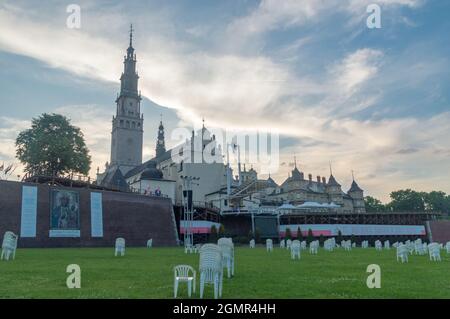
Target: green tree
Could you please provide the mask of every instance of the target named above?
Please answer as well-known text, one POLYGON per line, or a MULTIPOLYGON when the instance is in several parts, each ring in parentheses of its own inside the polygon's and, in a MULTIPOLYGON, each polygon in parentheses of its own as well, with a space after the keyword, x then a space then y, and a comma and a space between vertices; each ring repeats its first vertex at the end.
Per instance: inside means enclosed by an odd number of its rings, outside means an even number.
POLYGON ((339 245, 340 245, 342 240, 343 240, 343 238, 341 230, 338 230, 337 238, 336 240, 339 245))
POLYGON ((308 237, 307 239, 308 243, 312 243, 310 242, 314 241, 314 237, 312 229, 309 229, 308 232, 308 237))
POLYGON ((286 240, 291 239, 292 239, 292 236, 290 228, 286 228, 285 233, 285 238, 286 240))
POLYGON ((255 241, 256 243, 260 243, 261 239, 261 232, 259 228, 256 228, 255 231, 255 241))
POLYGON ((209 239, 209 240, 211 243, 215 243, 217 240, 217 229, 215 225, 212 225, 210 230, 209 239))
POLYGON ((300 227, 298 227, 297 232, 297 239, 301 241, 303 240, 303 235, 301 230, 300 227))
POLYGON ((224 237, 225 231, 224 225, 222 223, 219 228, 218 235, 219 238, 224 237))
POLYGON ((16 140, 16 156, 25 166, 24 170, 28 173, 40 173, 51 174, 55 176, 68 173, 78 173, 87 175, 90 169, 91 159, 89 152, 85 144, 84 137, 80 129, 70 124, 70 120, 61 115, 55 114, 43 114, 39 117, 33 119, 31 128, 20 132, 16 140))
POLYGON ((324 238, 323 234, 320 234, 319 239, 319 243, 322 245, 324 242, 324 238))
POLYGON ((423 193, 417 192, 410 189, 402 190, 395 191, 390 193, 391 201, 389 204, 393 211, 401 212, 405 212, 409 211, 413 212, 424 211, 425 207, 423 196, 424 198, 423 193))
POLYGON ((370 196, 367 196, 364 198, 365 202, 365 207, 367 212, 381 212, 386 211, 386 206, 379 200, 375 198, 370 196))
POLYGON ((441 191, 433 191, 429 193, 424 193, 424 197, 425 209, 429 211, 437 211, 441 212, 445 214, 450 214, 450 196, 446 195, 447 194, 441 191))

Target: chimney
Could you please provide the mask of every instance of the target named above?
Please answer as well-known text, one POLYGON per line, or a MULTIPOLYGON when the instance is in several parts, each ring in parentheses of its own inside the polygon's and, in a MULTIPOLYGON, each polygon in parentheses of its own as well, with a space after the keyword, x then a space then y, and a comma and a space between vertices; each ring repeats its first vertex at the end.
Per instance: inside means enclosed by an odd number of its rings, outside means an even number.
POLYGON ((326 178, 324 177, 322 177, 322 183, 325 184, 326 184, 326 178))
POLYGON ((319 183, 320 185, 321 181, 321 177, 319 176, 317 176, 317 183, 319 183))
POLYGON ((312 181, 312 174, 310 174, 308 175, 309 179, 310 184, 312 181))

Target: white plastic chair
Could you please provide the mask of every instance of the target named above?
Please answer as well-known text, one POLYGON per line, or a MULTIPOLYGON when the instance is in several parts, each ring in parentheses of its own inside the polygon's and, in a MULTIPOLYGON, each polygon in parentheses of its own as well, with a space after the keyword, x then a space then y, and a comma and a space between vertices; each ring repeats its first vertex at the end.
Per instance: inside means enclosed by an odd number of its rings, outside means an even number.
POLYGON ((222 260, 223 260, 221 248, 217 245, 211 244, 206 244, 201 247, 200 252, 200 294, 200 298, 203 298, 204 286, 207 284, 212 284, 214 287, 214 298, 216 299, 222 296, 223 272, 222 260))
POLYGON ((192 288, 193 286, 193 291, 195 295, 196 287, 196 272, 191 266, 187 265, 178 265, 174 267, 174 298, 177 298, 178 287, 180 282, 186 282, 188 286, 188 296, 191 297, 192 293, 192 288))
POLYGON ((6 259, 4 260, 8 261, 12 256, 13 261, 15 258, 15 253, 16 255, 18 236, 16 235, 10 231, 6 231, 3 238, 2 247, 1 257, 0 260, 6 259))
POLYGON ((384 243, 384 249, 389 250, 390 250, 390 244, 389 240, 386 240, 384 243))
POLYGON ((292 242, 291 238, 290 240, 289 238, 286 242, 286 249, 290 249, 292 242))
POLYGON ((291 259, 295 260, 296 258, 300 259, 301 257, 300 250, 301 252, 301 245, 299 240, 294 240, 291 244, 291 249, 290 247, 291 255, 291 259))
POLYGON ((280 248, 285 248, 286 244, 285 240, 284 239, 280 241, 280 248))
POLYGON ((266 248, 267 252, 272 252, 273 250, 273 243, 272 239, 267 239, 266 242, 266 248))
POLYGON ((147 242, 147 248, 152 248, 152 239, 149 239, 147 242))
POLYGON ((319 241, 315 240, 317 241, 312 241, 310 244, 310 254, 316 254, 318 253, 319 241))
POLYGON ((250 248, 255 248, 255 240, 253 239, 251 240, 250 240, 249 244, 250 248))
POLYGON ((122 256, 126 255, 125 254, 125 239, 123 238, 117 238, 115 242, 115 255, 116 257, 119 253, 122 256))
POLYGON ((377 251, 381 251, 383 247, 382 244, 380 240, 377 240, 375 243, 375 248, 377 251))
POLYGON ((441 261, 440 250, 440 245, 437 243, 430 243, 432 244, 428 245, 429 256, 431 261, 441 261))
POLYGON ((447 241, 445 248, 446 246, 446 250, 447 254, 450 254, 450 241, 448 243, 447 241))
POLYGON ((302 250, 306 250, 307 248, 307 242, 306 241, 302 241, 301 244, 301 248, 302 250))
POLYGON ((218 241, 218 245, 221 249, 223 259, 222 260, 223 266, 227 268, 227 272, 228 278, 231 278, 232 274, 234 277, 234 246, 232 240, 229 238, 220 238, 218 241))
POLYGON ((409 252, 407 246, 403 244, 400 244, 397 248, 397 261, 401 260, 402 263, 406 262, 407 264, 408 260, 408 256, 409 252))

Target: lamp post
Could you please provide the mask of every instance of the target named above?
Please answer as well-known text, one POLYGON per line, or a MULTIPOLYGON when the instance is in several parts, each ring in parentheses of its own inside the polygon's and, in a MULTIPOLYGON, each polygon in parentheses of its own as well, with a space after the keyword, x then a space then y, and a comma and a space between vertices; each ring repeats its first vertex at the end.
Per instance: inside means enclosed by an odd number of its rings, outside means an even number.
POLYGON ((189 245, 193 245, 193 230, 192 232, 193 224, 193 196, 192 185, 200 185, 196 182, 201 178, 190 176, 184 176, 180 176, 183 182, 183 197, 182 195, 183 203, 183 207, 184 235, 184 244, 185 246, 189 245))

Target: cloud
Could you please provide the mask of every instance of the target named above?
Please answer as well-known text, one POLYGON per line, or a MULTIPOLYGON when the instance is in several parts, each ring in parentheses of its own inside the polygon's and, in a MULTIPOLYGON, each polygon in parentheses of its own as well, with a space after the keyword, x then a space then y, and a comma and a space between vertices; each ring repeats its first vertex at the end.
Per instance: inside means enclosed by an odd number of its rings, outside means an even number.
MULTIPOLYGON (((297 144, 289 142, 283 150, 281 162, 292 163, 292 154, 296 153, 309 173, 328 175, 328 162, 332 160, 334 170, 347 185, 350 180, 350 168, 361 173, 362 184, 376 194, 386 194, 386 187, 400 186, 412 181, 427 188, 435 185, 448 188, 435 171, 447 167, 441 160, 450 147, 447 137, 450 131, 448 113, 420 120, 413 117, 375 119, 370 116, 359 120, 355 114, 377 106, 386 90, 394 90, 400 86, 419 87, 437 72, 445 71, 446 61, 433 63, 410 56, 404 66, 391 56, 389 50, 362 45, 336 50, 332 57, 313 65, 314 72, 304 71, 310 60, 306 59, 298 63, 295 52, 321 39, 322 33, 311 35, 307 33, 279 49, 279 55, 289 57, 288 61, 277 60, 260 50, 246 51, 240 45, 273 31, 286 30, 320 22, 333 15, 339 14, 346 18, 360 19, 366 16, 365 7, 370 1, 337 0, 291 1, 277 1, 269 0, 260 2, 256 9, 224 26, 223 47, 208 48, 175 36, 171 26, 165 25, 161 18, 157 19, 158 28, 154 28, 144 14, 126 12, 121 6, 109 8, 105 14, 99 11, 100 4, 90 14, 99 18, 99 24, 92 28, 89 20, 81 30, 68 30, 53 20, 34 16, 17 7, 0 6, 0 49, 6 51, 35 58, 50 65, 90 79, 112 82, 117 82, 122 70, 123 54, 127 43, 125 22, 136 20, 136 46, 142 94, 158 104, 176 109, 181 125, 199 123, 202 117, 206 117, 208 126, 241 129, 274 129, 283 134, 304 141, 297 144), (417 172, 422 162, 430 177, 418 180, 406 170, 417 172), (414 68, 415 77, 408 76, 408 65, 414 68), (411 148, 418 148, 417 152, 397 154, 411 148), (107 26, 109 16, 119 23, 107 26), (408 165, 404 164, 405 158, 411 159, 408 165), (301 66, 293 68, 292 61, 301 66), (434 158, 430 157, 431 153, 440 155, 434 158)), ((85 134, 88 145, 95 153, 93 167, 100 166, 109 158, 110 113, 98 112, 93 105, 57 109, 73 119, 73 123, 81 127, 85 134)), ((425 2, 416 0, 380 0, 383 8, 417 8, 425 2)), ((203 26, 190 26, 181 30, 191 37, 206 37, 211 30, 203 26)), ((287 165, 275 176, 280 182, 287 174, 287 165)), ((168 21, 175 21, 168 9, 161 14, 168 21)), ((153 152, 147 144, 145 150, 147 156, 153 152)), ((379 115, 386 109, 377 109, 379 115)))

